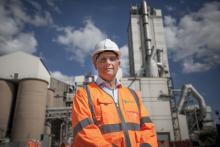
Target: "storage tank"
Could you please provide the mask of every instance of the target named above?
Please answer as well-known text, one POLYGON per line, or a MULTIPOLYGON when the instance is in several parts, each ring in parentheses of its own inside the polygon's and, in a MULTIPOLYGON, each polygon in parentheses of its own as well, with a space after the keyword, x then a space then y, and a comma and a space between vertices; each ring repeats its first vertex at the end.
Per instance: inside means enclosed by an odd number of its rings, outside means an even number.
POLYGON ((2 138, 6 137, 7 129, 9 124, 11 109, 13 99, 15 88, 15 87, 12 82, 1 79, 0 80, 0 138, 2 138))
POLYGON ((15 113, 12 130, 11 138, 13 142, 25 142, 29 139, 35 139, 40 140, 41 136, 44 132, 45 120, 46 107, 47 99, 47 88, 48 84, 46 81, 39 79, 27 78, 29 79, 22 79, 19 83, 15 113))
POLYGON ((53 107, 54 101, 54 90, 50 88, 49 88, 47 92, 47 107, 53 107))

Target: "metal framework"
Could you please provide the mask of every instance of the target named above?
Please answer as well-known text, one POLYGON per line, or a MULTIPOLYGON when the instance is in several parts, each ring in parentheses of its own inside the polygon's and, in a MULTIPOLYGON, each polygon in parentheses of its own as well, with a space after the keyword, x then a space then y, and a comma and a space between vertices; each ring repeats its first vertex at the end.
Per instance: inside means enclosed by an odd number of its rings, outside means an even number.
POLYGON ((168 90, 170 97, 170 102, 171 114, 173 126, 174 136, 174 140, 176 141, 180 141, 181 139, 180 127, 179 125, 178 114, 176 102, 175 95, 173 91, 174 89, 172 78, 170 78, 172 77, 168 78, 168 90))
POLYGON ((71 107, 54 107, 50 108, 47 108, 46 111, 46 118, 47 120, 50 119, 48 120, 53 119, 71 119, 71 107))

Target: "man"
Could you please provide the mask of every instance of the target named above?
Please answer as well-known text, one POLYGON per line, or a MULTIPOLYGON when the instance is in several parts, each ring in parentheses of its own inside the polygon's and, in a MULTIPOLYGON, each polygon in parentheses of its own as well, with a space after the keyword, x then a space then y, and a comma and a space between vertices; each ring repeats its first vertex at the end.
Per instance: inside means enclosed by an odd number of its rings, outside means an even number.
POLYGON ((105 39, 96 45, 92 58, 93 63, 98 73, 98 77, 96 81, 87 85, 85 89, 83 88, 78 89, 73 100, 72 114, 73 138, 72 147, 110 147, 114 146, 121 147, 136 147, 140 146, 153 147, 157 147, 157 141, 154 126, 149 117, 149 113, 145 111, 140 97, 133 91, 125 87, 123 87, 116 75, 120 65, 120 61, 121 53, 117 45, 109 39, 105 39))

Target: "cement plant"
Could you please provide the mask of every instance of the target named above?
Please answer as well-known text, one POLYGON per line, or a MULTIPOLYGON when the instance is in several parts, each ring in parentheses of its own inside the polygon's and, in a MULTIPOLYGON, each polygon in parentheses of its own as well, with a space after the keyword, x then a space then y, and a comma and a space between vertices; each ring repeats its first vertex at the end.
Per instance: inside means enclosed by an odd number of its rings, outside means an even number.
MULTIPOLYGON (((130 76, 120 78, 123 84, 135 90, 141 94, 144 106, 149 110, 152 120, 156 126, 159 147, 177 146, 175 147, 192 146, 192 141, 199 141, 198 136, 200 132, 208 128, 216 128, 212 116, 212 111, 211 107, 207 105, 205 99, 196 88, 191 83, 183 85, 182 89, 175 89, 170 72, 168 60, 168 53, 165 41, 162 13, 160 9, 156 9, 149 6, 144 0, 140 5, 132 5, 130 11, 130 18, 128 26, 128 39, 130 76)), ((1 101, 0 106, 0 146, 12 146, 21 147, 26 146, 30 143, 44 147, 70 146, 72 138, 71 111, 72 99, 77 88, 84 86, 89 82, 93 81, 95 77, 89 74, 75 77, 74 85, 67 84, 57 79, 52 78, 46 66, 40 58, 20 51, 0 56, 0 97, 1 101)))

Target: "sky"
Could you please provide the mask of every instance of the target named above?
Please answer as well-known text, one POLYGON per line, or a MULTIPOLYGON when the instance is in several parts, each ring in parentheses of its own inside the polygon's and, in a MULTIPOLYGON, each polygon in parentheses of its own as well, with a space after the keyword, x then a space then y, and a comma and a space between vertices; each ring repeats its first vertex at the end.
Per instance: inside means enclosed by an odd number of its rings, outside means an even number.
MULTIPOLYGON (((23 51, 40 57, 50 72, 52 76, 63 81, 73 81, 74 76, 91 73, 96 74, 91 62, 91 54, 96 43, 102 39, 109 38, 117 43, 121 50, 122 54, 122 65, 123 73, 128 77, 128 32, 129 14, 131 5, 140 5, 141 0, 30 0, 0 0, 0 56, 17 51, 23 51)), ((185 84, 191 83, 200 93, 205 99, 206 103, 212 107, 213 111, 217 110, 220 111, 220 98, 219 94, 220 86, 220 25, 220 1, 215 0, 146 0, 149 6, 162 10, 166 44, 168 49, 168 54, 170 70, 173 80, 175 89, 180 89, 185 84)))

